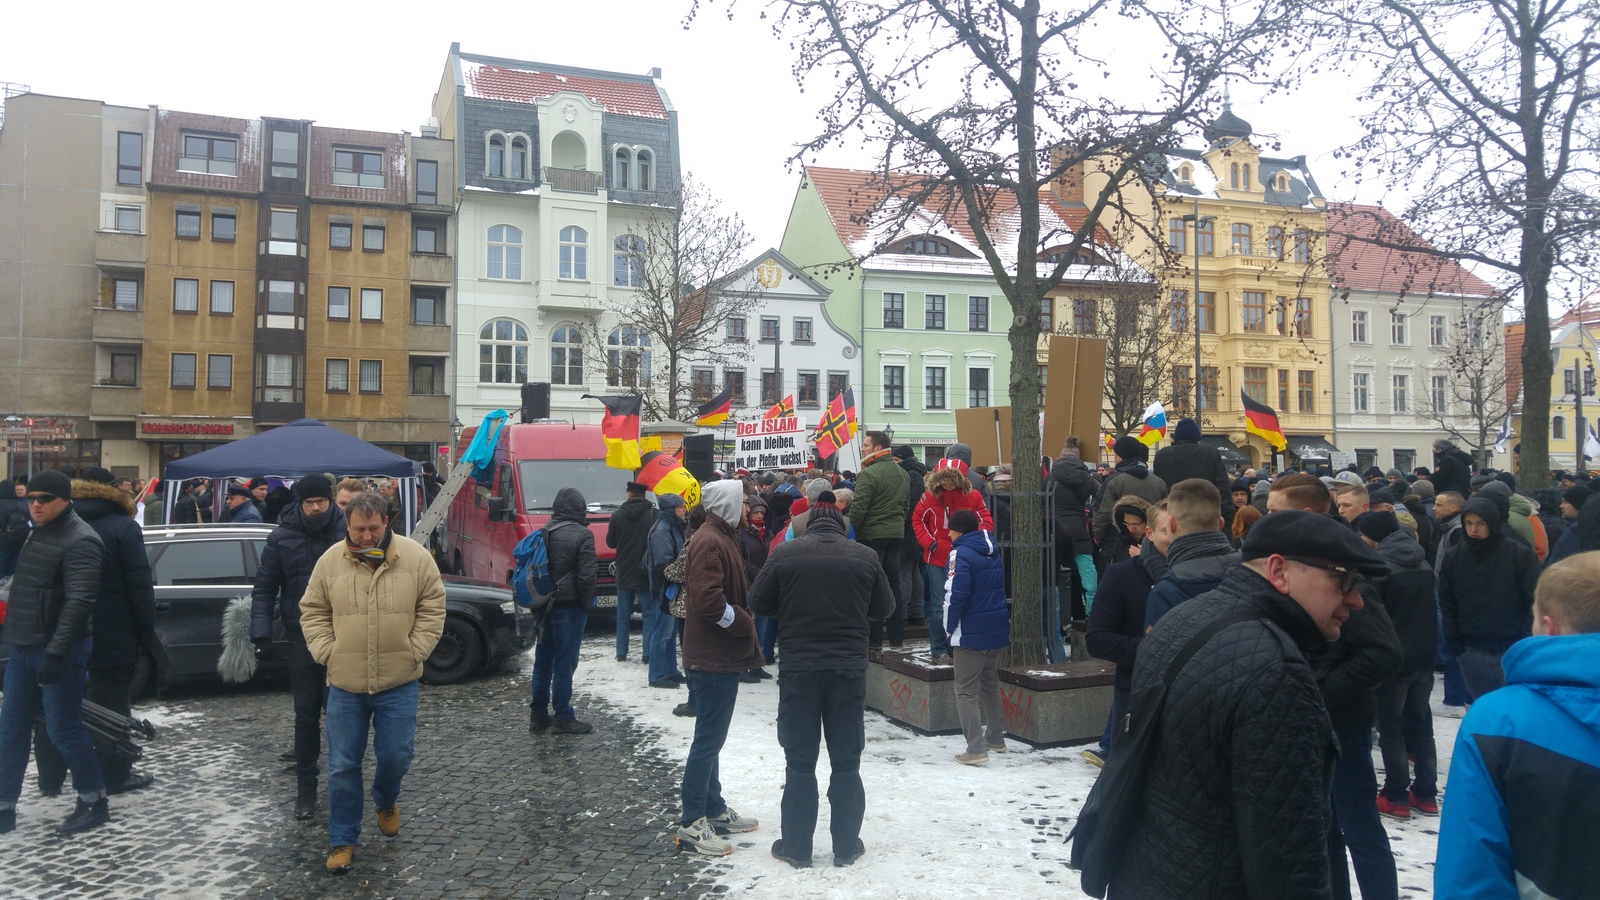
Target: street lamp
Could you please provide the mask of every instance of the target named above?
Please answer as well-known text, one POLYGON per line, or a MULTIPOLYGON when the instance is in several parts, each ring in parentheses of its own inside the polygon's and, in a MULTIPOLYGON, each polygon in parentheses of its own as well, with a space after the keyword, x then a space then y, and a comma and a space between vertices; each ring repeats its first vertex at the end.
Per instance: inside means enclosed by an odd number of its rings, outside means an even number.
POLYGON ((1197 421, 1202 421, 1202 409, 1203 391, 1201 373, 1201 354, 1199 312, 1200 286, 1200 240, 1203 226, 1214 221, 1217 217, 1213 215, 1201 216, 1198 198, 1194 201, 1194 213, 1181 216, 1184 223, 1194 223, 1194 295, 1193 299, 1194 311, 1192 325, 1194 329, 1194 366, 1195 416, 1197 421))

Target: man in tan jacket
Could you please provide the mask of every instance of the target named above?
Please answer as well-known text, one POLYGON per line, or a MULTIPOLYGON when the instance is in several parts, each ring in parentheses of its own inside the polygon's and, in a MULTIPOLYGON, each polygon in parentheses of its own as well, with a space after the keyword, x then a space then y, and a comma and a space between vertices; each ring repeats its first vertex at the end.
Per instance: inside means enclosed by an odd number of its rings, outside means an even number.
POLYGON ((423 546, 389 530, 387 500, 370 490, 356 495, 345 509, 348 526, 346 540, 323 554, 314 568, 301 603, 301 627, 310 654, 318 664, 326 666, 329 688, 326 712, 328 751, 331 851, 326 867, 334 875, 348 872, 360 831, 363 783, 362 764, 370 727, 376 761, 372 791, 380 832, 393 838, 401 825, 396 803, 402 780, 413 758, 419 679, 426 661, 441 635, 446 615, 444 586, 435 563, 423 546))

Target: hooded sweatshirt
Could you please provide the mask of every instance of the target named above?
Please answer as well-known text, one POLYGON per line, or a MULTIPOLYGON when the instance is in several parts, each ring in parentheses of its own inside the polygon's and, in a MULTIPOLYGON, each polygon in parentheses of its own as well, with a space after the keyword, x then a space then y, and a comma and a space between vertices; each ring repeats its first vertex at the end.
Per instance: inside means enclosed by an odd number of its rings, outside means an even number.
POLYGON ((1499 654, 1531 632, 1531 611, 1534 591, 1541 569, 1531 549, 1506 537, 1505 525, 1489 497, 1475 496, 1464 507, 1462 518, 1472 513, 1488 523, 1488 536, 1477 540, 1464 533, 1441 562, 1438 589, 1444 637, 1457 655, 1469 648, 1499 654))
POLYGON ((1397 531, 1382 539, 1376 550, 1389 566, 1390 574, 1376 581, 1375 585, 1399 639, 1403 656, 1401 672, 1408 673, 1428 670, 1433 667, 1437 650, 1436 578, 1420 544, 1402 532, 1397 531))
POLYGON ((1449 774, 1449 802, 1443 806, 1434 882, 1437 897, 1592 897, 1600 877, 1600 829, 1594 828, 1595 810, 1600 807, 1600 666, 1600 634, 1530 637, 1509 648, 1502 660, 1507 686, 1478 699, 1460 724, 1449 774))
POLYGON ((1112 511, 1117 501, 1124 496, 1139 496, 1154 505, 1167 496, 1168 486, 1161 478, 1150 473, 1144 462, 1137 460, 1123 460, 1116 465, 1114 474, 1106 481, 1094 512, 1093 532, 1097 542, 1104 543, 1115 525, 1112 511))
POLYGON ((551 579, 557 588, 551 608, 579 608, 587 610, 593 603, 596 595, 597 563, 594 536, 588 526, 586 505, 583 496, 575 488, 565 487, 558 491, 552 503, 552 512, 545 529, 551 579))
POLYGON ((1166 558, 1168 569, 1167 575, 1152 588, 1147 600, 1145 621, 1147 630, 1155 625, 1164 614, 1180 604, 1218 586, 1226 569, 1243 558, 1241 553, 1235 550, 1227 534, 1219 531, 1204 531, 1180 535, 1171 542, 1166 558))

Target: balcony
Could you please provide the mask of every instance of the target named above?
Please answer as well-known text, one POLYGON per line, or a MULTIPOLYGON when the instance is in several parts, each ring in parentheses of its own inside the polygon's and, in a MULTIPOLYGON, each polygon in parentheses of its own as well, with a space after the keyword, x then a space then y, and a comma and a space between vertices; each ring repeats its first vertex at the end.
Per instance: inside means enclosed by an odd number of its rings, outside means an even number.
POLYGON ((97 342, 126 343, 139 344, 143 337, 143 315, 141 310, 128 310, 97 306, 93 308, 92 331, 92 339, 97 342))
POLYGON ((554 190, 575 193, 597 194, 603 186, 603 173, 585 170, 550 167, 542 168, 544 183, 554 190))
POLYGON ((446 394, 424 395, 413 394, 408 396, 407 417, 411 421, 428 420, 439 422, 446 422, 450 420, 450 396, 446 394))
POLYGON ((414 282, 448 284, 452 281, 454 273, 454 258, 446 255, 412 253, 411 258, 410 279, 414 282))
POLYGON ((124 268, 143 268, 146 260, 146 238, 144 234, 112 231, 97 231, 95 245, 97 265, 124 268))
POLYGON ((408 350, 417 353, 434 353, 449 354, 451 350, 452 330, 446 325, 421 325, 413 324, 409 327, 408 350))
POLYGON ((92 386, 90 398, 90 418, 95 419, 119 419, 133 421, 139 413, 141 402, 141 390, 136 384, 114 384, 103 381, 92 386))

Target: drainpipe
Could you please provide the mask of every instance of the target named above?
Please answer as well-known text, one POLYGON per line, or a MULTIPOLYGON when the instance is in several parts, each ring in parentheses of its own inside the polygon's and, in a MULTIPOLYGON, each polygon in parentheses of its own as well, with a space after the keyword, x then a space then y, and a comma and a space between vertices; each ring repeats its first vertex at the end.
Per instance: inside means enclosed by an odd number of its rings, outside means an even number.
MULTIPOLYGON (((1330 342, 1329 358, 1330 364, 1330 409, 1332 425, 1332 442, 1334 447, 1338 449, 1337 410, 1337 376, 1336 353, 1336 339, 1332 324, 1332 305, 1333 287, 1330 282, 1330 291, 1329 318, 1328 323, 1330 342)), ((1332 468, 1332 461, 1330 457, 1329 464, 1330 471, 1332 468)))

